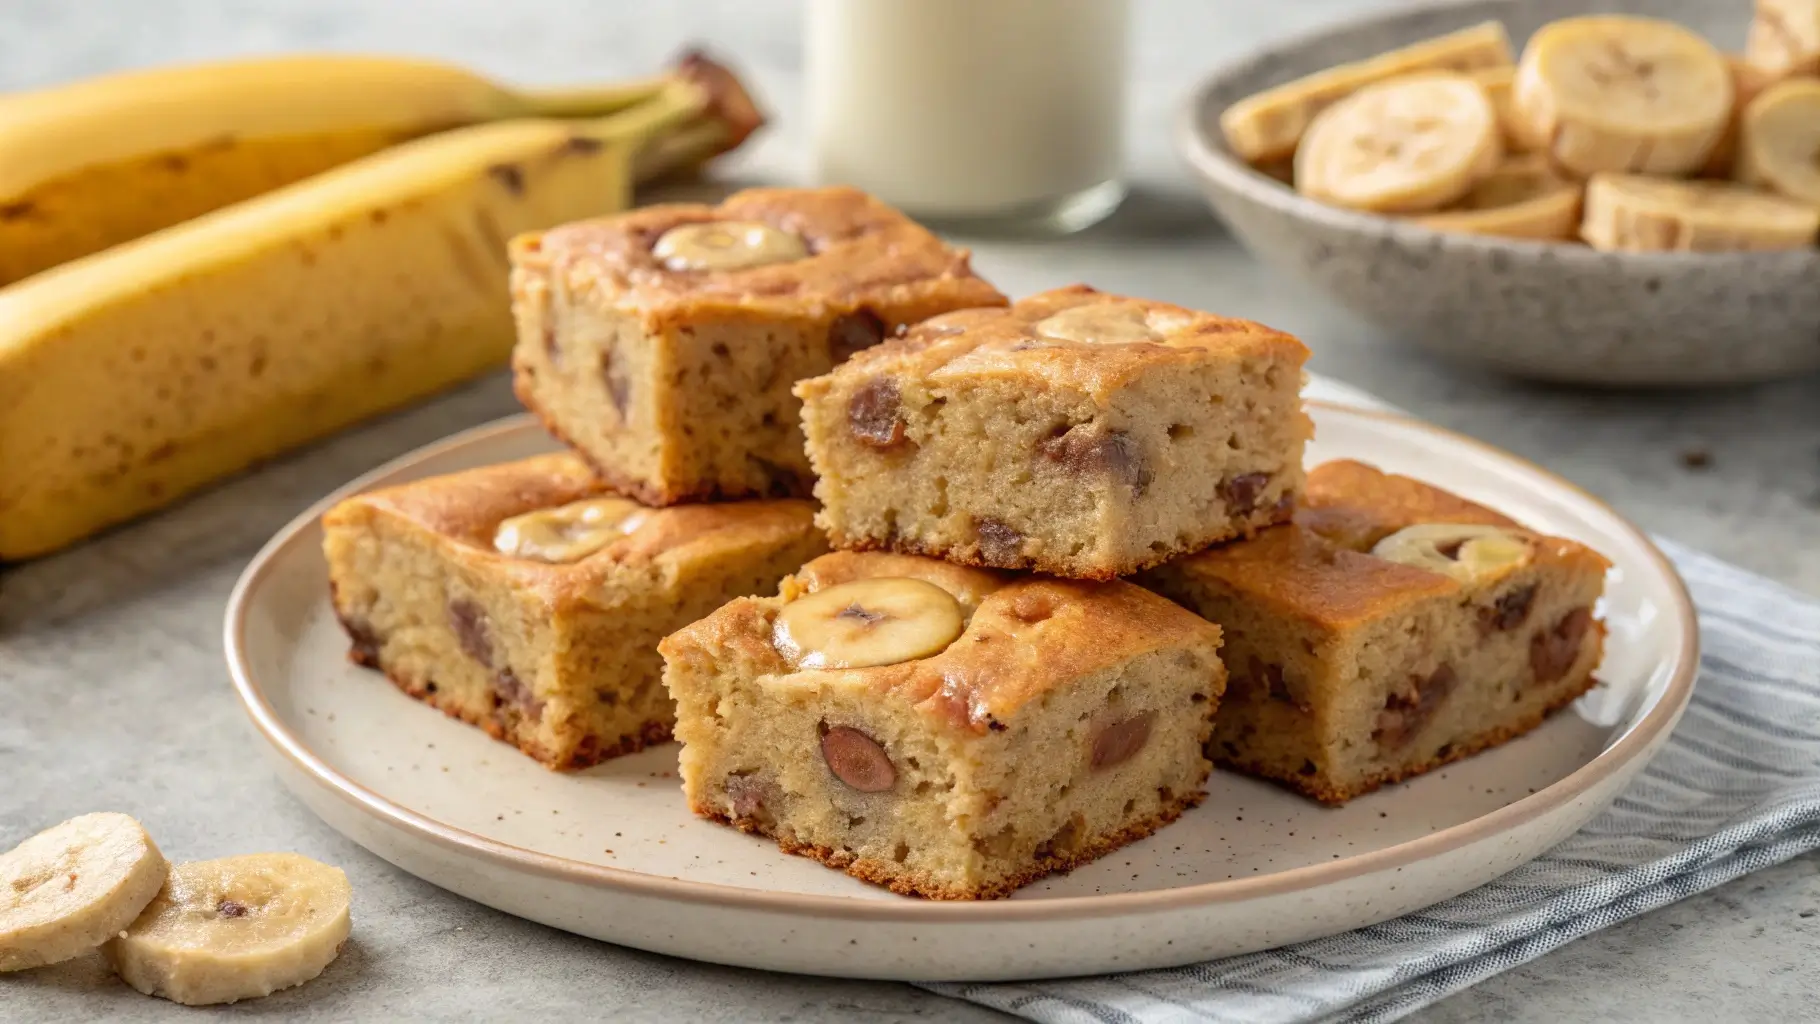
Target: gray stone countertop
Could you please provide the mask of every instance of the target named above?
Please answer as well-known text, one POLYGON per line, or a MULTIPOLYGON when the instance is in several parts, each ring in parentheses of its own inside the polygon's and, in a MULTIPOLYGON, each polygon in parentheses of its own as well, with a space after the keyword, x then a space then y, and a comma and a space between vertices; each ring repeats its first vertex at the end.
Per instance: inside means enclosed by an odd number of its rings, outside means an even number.
MULTIPOLYGON (((325 492, 385 459, 515 408, 497 376, 324 443, 63 555, 3 571, 0 593, 0 846, 74 814, 105 807, 138 815, 175 859, 293 849, 348 868, 358 899, 355 942, 319 981, 235 1010, 311 1020, 605 1018, 627 1021, 995 1019, 999 1016, 900 985, 812 979, 701 965, 578 939, 471 904, 395 870, 328 829, 277 785, 229 688, 219 644, 221 610, 236 575, 267 536, 325 492)), ((1273 4, 1139 0, 1130 163, 1137 193, 1115 220, 1067 242, 975 243, 978 267, 1013 294, 1085 279, 1099 286, 1257 319, 1302 335, 1317 352, 1312 368, 1548 466, 1605 498, 1643 525, 1814 593, 1820 593, 1820 393, 1814 380, 1704 394, 1611 394, 1533 387, 1454 368, 1402 351, 1316 294, 1257 265, 1211 220, 1169 148, 1167 131, 1175 106, 1201 71, 1262 41, 1356 12, 1365 2, 1312 0, 1273 4)), ((777 1, 423 0, 382 4, 361 0, 5 0, 0 3, 0 89, 28 86, 155 62, 308 48, 408 52, 454 59, 524 83, 617 77, 647 71, 686 41, 703 41, 737 60, 778 116, 778 125, 730 173, 739 180, 793 180, 801 148, 798 7, 777 1)), ((1415 1014, 1417 1022, 1809 1020, 1820 973, 1820 857, 1808 856, 1592 936, 1415 1014)), ((113 983, 93 959, 0 979, 0 1020, 183 1019, 187 1012, 113 983)))

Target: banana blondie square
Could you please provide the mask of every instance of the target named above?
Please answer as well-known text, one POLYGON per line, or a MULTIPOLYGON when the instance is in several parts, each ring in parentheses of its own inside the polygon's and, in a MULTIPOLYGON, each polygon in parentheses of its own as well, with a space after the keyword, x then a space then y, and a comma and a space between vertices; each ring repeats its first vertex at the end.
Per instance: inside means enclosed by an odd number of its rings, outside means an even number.
POLYGON ((825 374, 797 384, 823 524, 837 549, 889 549, 989 567, 1031 569, 1064 577, 1109 579, 1289 518, 1303 478, 1302 451, 1313 428, 1299 401, 1307 349, 1297 339, 1257 324, 1073 286, 1025 298, 1008 309, 963 311, 935 318, 825 374))
POLYGON ((517 238, 511 246, 513 296, 518 338, 513 357, 517 397, 619 489, 653 505, 756 495, 808 495, 811 484, 793 386, 918 321, 954 309, 1005 304, 1004 297, 970 270, 968 252, 951 248, 905 216, 856 189, 756 189, 739 192, 719 205, 662 205, 517 238))
POLYGON ((1530 730, 1593 686, 1605 629, 1594 613, 1609 562, 1577 542, 1537 534, 1494 511, 1416 480, 1345 460, 1319 465, 1309 473, 1306 498, 1294 521, 1243 542, 1198 553, 1148 572, 1138 580, 1222 625, 1231 682, 1208 752, 1216 763, 1282 783, 1319 800, 1334 804, 1500 744, 1530 730))
POLYGON ((666 684, 677 701, 683 789, 695 813, 776 839, 781 847, 906 895, 943 899, 998 898, 1045 874, 1071 868, 1149 834, 1200 800, 1210 767, 1202 751, 1224 684, 1219 628, 1134 585, 1016 577, 914 556, 841 552, 818 558, 782 583, 778 597, 739 599, 662 641, 666 684))
POLYGON ((575 456, 561 453, 456 473, 361 495, 336 505, 323 518, 334 608, 352 640, 351 659, 382 671, 406 693, 509 742, 553 769, 581 768, 668 739, 675 715, 662 684, 658 640, 737 596, 774 593, 777 579, 826 549, 807 502, 781 499, 655 510, 614 494, 575 456))

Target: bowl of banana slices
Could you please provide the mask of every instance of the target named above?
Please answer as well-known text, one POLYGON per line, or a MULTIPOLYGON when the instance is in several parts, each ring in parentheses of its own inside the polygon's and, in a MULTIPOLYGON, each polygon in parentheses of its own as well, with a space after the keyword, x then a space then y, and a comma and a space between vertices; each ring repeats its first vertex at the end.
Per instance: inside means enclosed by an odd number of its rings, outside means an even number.
POLYGON ((1310 281, 1390 335, 1440 355, 1526 378, 1611 387, 1694 386, 1769 380, 1820 369, 1820 0, 1478 0, 1449 0, 1353 22, 1262 51, 1212 74, 1190 95, 1176 138, 1216 212, 1259 259, 1310 281))

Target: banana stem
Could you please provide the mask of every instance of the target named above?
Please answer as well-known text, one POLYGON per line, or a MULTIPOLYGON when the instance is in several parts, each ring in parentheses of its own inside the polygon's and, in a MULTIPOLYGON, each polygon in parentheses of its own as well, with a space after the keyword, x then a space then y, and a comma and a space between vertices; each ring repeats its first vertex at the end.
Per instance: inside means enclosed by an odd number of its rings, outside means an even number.
POLYGON ((633 165, 635 182, 645 184, 667 176, 692 170, 727 149, 731 133, 727 125, 716 117, 708 116, 679 128, 675 133, 652 141, 635 154, 633 165))
POLYGON ((545 117, 567 119, 606 116, 654 99, 675 78, 668 75, 606 85, 523 90, 514 94, 521 107, 519 116, 545 117))

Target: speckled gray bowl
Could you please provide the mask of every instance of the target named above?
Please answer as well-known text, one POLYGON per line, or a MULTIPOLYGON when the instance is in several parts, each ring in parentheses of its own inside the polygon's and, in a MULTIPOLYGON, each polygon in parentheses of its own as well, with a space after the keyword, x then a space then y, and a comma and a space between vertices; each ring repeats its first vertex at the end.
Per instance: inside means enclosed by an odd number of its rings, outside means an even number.
POLYGON ((1607 254, 1574 244, 1530 242, 1441 233, 1389 218, 1325 206, 1251 169, 1230 153, 1218 129, 1219 113, 1239 98, 1311 72, 1489 19, 1504 21, 1518 46, 1544 22, 1597 10, 1645 14, 1679 20, 1727 49, 1740 46, 1751 11, 1748 0, 1457 0, 1408 8, 1278 45, 1212 74, 1190 96, 1178 125, 1177 144, 1201 179, 1212 206, 1251 251, 1275 267, 1308 279, 1363 317, 1402 339, 1445 357, 1529 378, 1607 386, 1689 386, 1782 378, 1820 367, 1820 250, 1755 254, 1607 254))

